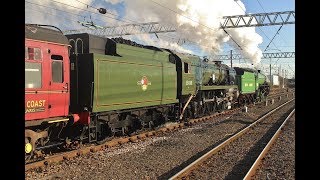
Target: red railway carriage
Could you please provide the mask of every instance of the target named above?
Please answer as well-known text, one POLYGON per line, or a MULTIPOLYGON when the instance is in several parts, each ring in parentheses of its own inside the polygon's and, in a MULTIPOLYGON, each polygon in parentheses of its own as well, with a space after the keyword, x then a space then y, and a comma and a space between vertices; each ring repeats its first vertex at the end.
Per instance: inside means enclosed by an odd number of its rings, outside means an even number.
POLYGON ((68 39, 60 32, 55 30, 43 28, 39 28, 36 26, 26 25, 25 32, 25 123, 26 129, 25 133, 26 139, 26 153, 30 153, 33 149, 37 140, 48 136, 48 131, 44 130, 39 132, 39 128, 35 129, 36 126, 58 122, 68 121, 69 105, 69 98, 70 94, 69 87, 69 72, 68 39))
MULTIPOLYGON (((68 114, 69 102, 69 68, 68 45, 68 39, 54 39, 46 38, 30 39, 30 33, 35 33, 39 34, 41 29, 30 27, 30 31, 26 34, 25 47, 25 117, 27 121, 34 121, 38 119, 42 119, 69 115, 68 114), (34 28, 34 31, 31 30, 34 28)), ((39 38, 43 36, 35 36, 39 38)))

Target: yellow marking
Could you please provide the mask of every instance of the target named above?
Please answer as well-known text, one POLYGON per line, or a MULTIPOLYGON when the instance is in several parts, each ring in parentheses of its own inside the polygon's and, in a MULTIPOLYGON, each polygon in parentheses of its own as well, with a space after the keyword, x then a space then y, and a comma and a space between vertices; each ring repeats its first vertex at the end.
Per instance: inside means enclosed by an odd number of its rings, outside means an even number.
POLYGON ((147 90, 147 85, 142 85, 142 90, 145 91, 147 90))
POLYGON ((48 123, 54 123, 59 122, 68 121, 70 119, 60 119, 56 120, 48 121, 48 123))
POLYGON ((30 100, 26 102, 27 109, 28 108, 43 107, 45 106, 45 101, 47 100, 30 100))

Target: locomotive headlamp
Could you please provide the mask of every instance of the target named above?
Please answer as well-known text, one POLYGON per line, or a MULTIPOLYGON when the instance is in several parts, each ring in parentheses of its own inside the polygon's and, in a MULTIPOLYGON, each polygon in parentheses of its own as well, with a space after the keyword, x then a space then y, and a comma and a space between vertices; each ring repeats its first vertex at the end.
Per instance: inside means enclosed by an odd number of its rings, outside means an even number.
POLYGON ((26 143, 25 146, 25 151, 26 153, 30 153, 32 150, 32 145, 30 143, 26 143))

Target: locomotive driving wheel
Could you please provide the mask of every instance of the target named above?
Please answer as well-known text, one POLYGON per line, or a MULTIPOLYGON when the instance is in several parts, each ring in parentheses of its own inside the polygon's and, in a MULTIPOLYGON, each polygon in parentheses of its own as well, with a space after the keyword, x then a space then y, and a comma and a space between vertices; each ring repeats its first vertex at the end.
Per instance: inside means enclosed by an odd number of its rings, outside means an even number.
POLYGON ((98 120, 98 127, 99 129, 97 139, 97 144, 103 144, 108 141, 112 139, 114 135, 114 134, 109 126, 107 121, 102 120, 98 120))
POLYGON ((214 114, 217 110, 218 106, 216 102, 212 102, 211 109, 211 110, 210 114, 214 114))
POLYGON ((219 113, 223 112, 226 108, 226 103, 227 102, 224 101, 220 102, 217 106, 217 108, 219 113))

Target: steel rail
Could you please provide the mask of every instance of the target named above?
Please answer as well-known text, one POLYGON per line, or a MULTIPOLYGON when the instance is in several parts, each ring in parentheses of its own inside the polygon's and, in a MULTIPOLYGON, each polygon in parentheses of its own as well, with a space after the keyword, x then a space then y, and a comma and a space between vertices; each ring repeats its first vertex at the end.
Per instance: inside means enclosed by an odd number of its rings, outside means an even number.
POLYGON ((288 116, 276 132, 265 147, 256 160, 247 173, 244 178, 246 180, 253 179, 251 178, 255 175, 256 171, 259 167, 262 161, 262 160, 267 154, 269 150, 274 143, 277 139, 279 137, 280 133, 283 129, 284 126, 294 113, 295 111, 295 109, 293 109, 293 110, 288 116))
POLYGON ((240 137, 258 123, 264 119, 269 116, 273 113, 281 108, 296 99, 294 98, 289 101, 286 102, 274 109, 269 112, 254 122, 250 125, 245 128, 217 146, 199 158, 195 161, 190 164, 186 167, 170 178, 168 180, 181 179, 187 175, 194 169, 196 169, 198 165, 199 165, 207 159, 218 152, 219 151, 224 147, 240 137))

